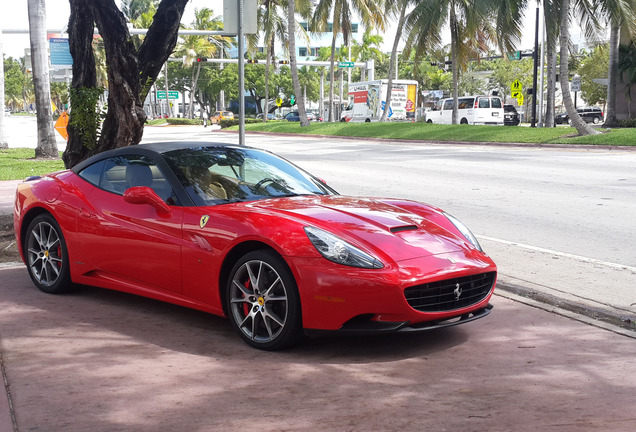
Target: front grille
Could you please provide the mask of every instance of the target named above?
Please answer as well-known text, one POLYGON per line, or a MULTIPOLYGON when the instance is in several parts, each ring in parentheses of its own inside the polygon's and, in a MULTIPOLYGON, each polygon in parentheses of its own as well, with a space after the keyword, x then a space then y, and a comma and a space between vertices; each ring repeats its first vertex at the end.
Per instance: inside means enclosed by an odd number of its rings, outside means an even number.
POLYGON ((484 299, 490 291, 495 281, 496 272, 490 272, 470 276, 455 278, 410 287, 404 290, 405 297, 410 306, 419 311, 424 312, 442 312, 455 310, 467 307, 477 303, 484 299))

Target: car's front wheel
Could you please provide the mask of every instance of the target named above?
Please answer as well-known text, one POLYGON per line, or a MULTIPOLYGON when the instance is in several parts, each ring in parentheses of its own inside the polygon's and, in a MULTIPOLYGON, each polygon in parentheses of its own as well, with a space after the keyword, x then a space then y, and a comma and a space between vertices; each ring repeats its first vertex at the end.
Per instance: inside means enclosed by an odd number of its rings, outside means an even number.
POLYGON ((227 284, 226 309, 233 327, 250 346, 265 350, 274 350, 286 348, 298 342, 302 337, 302 328, 301 309, 297 285, 291 272, 281 257, 271 251, 262 250, 251 252, 242 257, 233 267, 227 284))
POLYGON ((41 291, 52 294, 68 291, 71 287, 68 252, 66 244, 60 227, 54 217, 49 214, 40 214, 29 225, 24 245, 24 251, 29 274, 34 283, 41 291))
POLYGON ((593 119, 593 123, 595 124, 599 124, 600 122, 600 118, 595 116, 593 119))

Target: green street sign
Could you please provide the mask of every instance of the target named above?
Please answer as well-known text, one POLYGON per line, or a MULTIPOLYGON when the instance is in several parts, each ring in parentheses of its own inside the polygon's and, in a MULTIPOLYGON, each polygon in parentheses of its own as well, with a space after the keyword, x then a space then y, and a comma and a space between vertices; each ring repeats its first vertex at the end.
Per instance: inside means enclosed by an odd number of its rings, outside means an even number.
POLYGON ((516 51, 513 53, 508 54, 508 59, 511 60, 520 60, 521 56, 521 55, 520 51, 516 51))
MULTIPOLYGON (((175 100, 179 98, 179 92, 177 91, 169 91, 168 94, 168 98, 172 100, 175 100)), ((166 91, 157 91, 157 99, 160 100, 165 100, 166 98, 166 91)))
POLYGON ((354 62, 338 62, 338 67, 341 68, 353 68, 354 66, 354 62))

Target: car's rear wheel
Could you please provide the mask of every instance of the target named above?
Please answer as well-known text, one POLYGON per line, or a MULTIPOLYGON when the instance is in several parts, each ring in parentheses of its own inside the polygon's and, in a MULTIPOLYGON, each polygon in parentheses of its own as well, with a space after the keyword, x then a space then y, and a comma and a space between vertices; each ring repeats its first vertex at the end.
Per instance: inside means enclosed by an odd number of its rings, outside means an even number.
POLYGON ((239 260, 232 269, 227 285, 226 308, 233 327, 250 346, 265 350, 274 350, 286 348, 298 342, 302 337, 302 324, 300 303, 297 286, 292 274, 283 260, 274 252, 262 250, 248 253, 239 260))
POLYGON ((600 118, 595 116, 593 119, 593 123, 595 124, 599 124, 600 122, 600 118))
POLYGON ((53 216, 49 214, 40 214, 29 225, 24 245, 24 249, 28 271, 31 278, 37 287, 44 292, 54 294, 65 292, 72 288, 70 277, 68 251, 61 229, 53 216))

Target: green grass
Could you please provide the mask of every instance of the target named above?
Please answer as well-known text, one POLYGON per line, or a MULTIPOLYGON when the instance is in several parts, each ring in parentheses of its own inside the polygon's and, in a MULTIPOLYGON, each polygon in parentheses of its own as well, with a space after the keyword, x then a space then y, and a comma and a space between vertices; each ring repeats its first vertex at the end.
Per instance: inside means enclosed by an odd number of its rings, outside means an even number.
POLYGON ((554 144, 577 144, 631 146, 636 146, 636 129, 613 129, 594 136, 578 137, 575 129, 570 127, 540 128, 496 126, 440 125, 436 124, 416 123, 313 123, 306 127, 301 128, 299 123, 285 122, 271 122, 246 125, 246 131, 262 131, 282 133, 311 134, 350 137, 361 137, 382 138, 399 140, 484 142, 554 144))
POLYGON ((65 169, 61 159, 34 160, 36 150, 25 148, 19 148, 15 149, 0 150, 0 180, 21 180, 34 175, 42 175, 48 173, 65 169))

